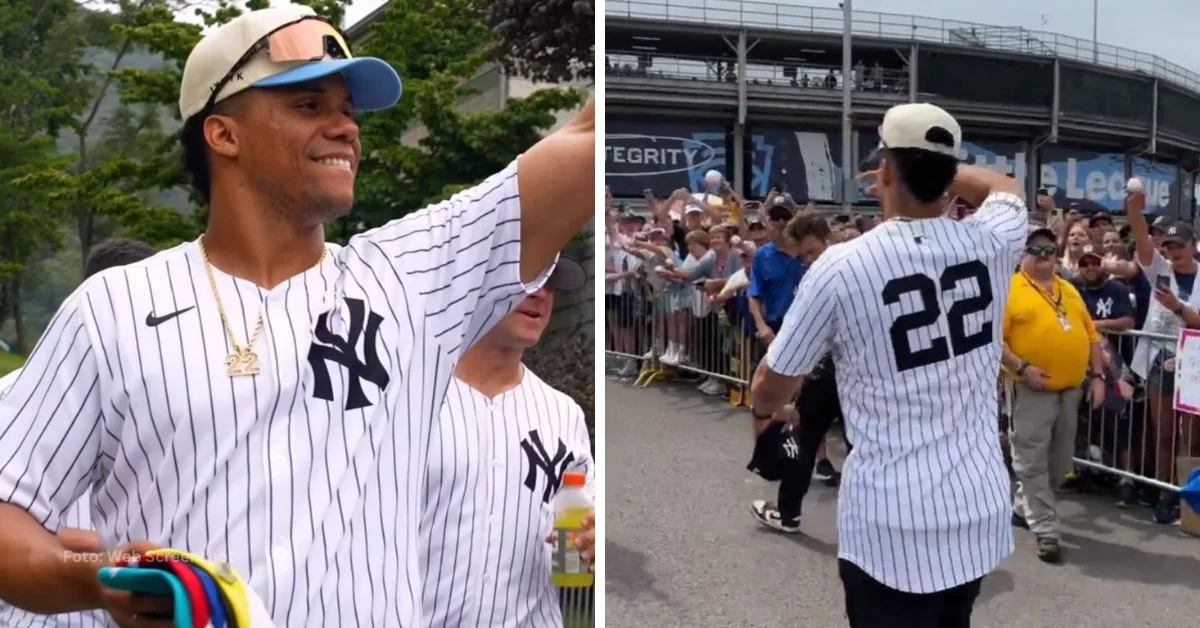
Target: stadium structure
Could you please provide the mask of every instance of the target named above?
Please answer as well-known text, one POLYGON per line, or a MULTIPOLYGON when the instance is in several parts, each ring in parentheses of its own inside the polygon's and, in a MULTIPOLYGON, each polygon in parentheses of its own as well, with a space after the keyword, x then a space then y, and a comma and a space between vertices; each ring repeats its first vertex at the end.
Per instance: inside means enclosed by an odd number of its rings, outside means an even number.
POLYGON ((1194 222, 1197 173, 1200 168, 1200 75, 1154 55, 1053 33, 906 15, 856 11, 851 12, 850 138, 843 144, 842 54, 845 17, 841 9, 727 0, 613 0, 606 3, 606 181, 617 199, 638 199, 646 189, 663 196, 680 187, 699 189, 705 171, 719 169, 746 198, 763 198, 773 184, 817 204, 863 203, 862 188, 843 191, 843 145, 855 165, 879 143, 876 130, 886 108, 904 102, 933 102, 953 113, 964 127, 964 159, 1003 170, 1020 179, 1031 197, 1039 187, 1049 188, 1059 207, 1076 207, 1084 211, 1120 212, 1126 178, 1137 175, 1147 183, 1148 210, 1194 222))

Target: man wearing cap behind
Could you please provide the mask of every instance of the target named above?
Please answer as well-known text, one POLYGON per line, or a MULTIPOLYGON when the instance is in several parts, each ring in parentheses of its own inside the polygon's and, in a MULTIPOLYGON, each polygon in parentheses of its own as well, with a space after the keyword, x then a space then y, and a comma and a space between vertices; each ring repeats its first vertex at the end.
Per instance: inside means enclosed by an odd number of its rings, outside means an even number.
POLYGON ((556 590, 551 582, 551 556, 544 542, 553 525, 550 504, 567 471, 585 472, 590 482, 594 472, 590 441, 581 407, 565 394, 552 388, 522 364, 523 353, 539 341, 548 324, 557 292, 581 290, 587 282, 583 267, 564 256, 547 281, 462 356, 432 434, 424 511, 421 521, 421 562, 423 574, 423 624, 431 628, 504 627, 561 627, 563 620, 556 590))
POLYGON ((866 174, 870 193, 879 194, 884 221, 858 238, 827 249, 806 272, 777 337, 752 379, 753 418, 773 418, 790 399, 802 377, 831 352, 848 436, 854 447, 844 463, 838 511, 839 570, 846 594, 846 609, 851 628, 955 628, 968 626, 981 580, 1012 552, 1008 477, 998 443, 996 382, 1001 354, 999 321, 1007 301, 1010 279, 1027 233, 1027 217, 1019 182, 983 168, 959 164, 961 129, 954 117, 930 104, 905 104, 888 110, 880 127, 881 157, 878 169, 866 174), (946 193, 963 197, 980 210, 957 222, 944 215, 946 193))
MULTIPOLYGON (((1057 273, 1055 237, 1049 229, 1041 228, 1030 233, 1019 271, 1013 276, 1008 306, 1003 318, 1004 366, 1009 376, 1015 381, 1010 442, 1016 480, 1012 524, 1029 528, 1036 537, 1036 556, 1046 562, 1058 562, 1061 556, 1054 490, 1064 481, 1072 465, 1079 405, 1084 392, 1081 386, 1089 372, 1095 375, 1089 386, 1090 400, 1097 409, 1103 402, 1106 390, 1106 377, 1099 333, 1079 292, 1057 273)), ((1100 264, 1093 251, 1089 251, 1090 264, 1100 264)))
POLYGON ((46 614, 104 607, 120 625, 151 625, 164 614, 163 601, 100 588, 95 573, 113 556, 72 556, 46 529, 57 529, 64 510, 91 485, 98 533, 115 554, 164 546, 231 563, 280 625, 420 626, 422 573, 417 554, 428 441, 459 356, 544 282, 560 250, 594 215, 594 105, 529 150, 502 172, 446 201, 352 238, 345 248, 325 243, 324 223, 350 210, 362 148, 353 114, 391 107, 401 95, 400 77, 381 59, 352 58, 342 35, 304 6, 288 6, 248 12, 209 32, 191 53, 183 71, 180 98, 184 163, 208 209, 209 223, 202 238, 160 253, 134 268, 113 268, 87 280, 63 303, 46 334, 65 341, 40 344, 26 366, 46 378, 21 378, 0 405, 0 415, 14 418, 0 441, 0 555, 21 559, 0 561, 0 596, 19 607, 46 614))
MULTIPOLYGON (((1154 293, 1142 330, 1160 337, 1177 338, 1182 328, 1200 328, 1200 291, 1196 285, 1198 266, 1195 256, 1196 239, 1191 227, 1184 223, 1164 224, 1156 220, 1154 225, 1163 229, 1158 238, 1146 221, 1144 193, 1129 193, 1125 205, 1135 244, 1135 257, 1154 293)), ((1139 339, 1130 368, 1146 381, 1149 422, 1145 429, 1157 446, 1153 448, 1156 461, 1156 479, 1180 485, 1186 478, 1175 478, 1175 456, 1180 455, 1200 455, 1200 417, 1176 412, 1173 403, 1175 384, 1175 341, 1139 339)), ((1161 490, 1158 498, 1153 519, 1160 524, 1170 524, 1179 519, 1179 498, 1177 492, 1161 490)))

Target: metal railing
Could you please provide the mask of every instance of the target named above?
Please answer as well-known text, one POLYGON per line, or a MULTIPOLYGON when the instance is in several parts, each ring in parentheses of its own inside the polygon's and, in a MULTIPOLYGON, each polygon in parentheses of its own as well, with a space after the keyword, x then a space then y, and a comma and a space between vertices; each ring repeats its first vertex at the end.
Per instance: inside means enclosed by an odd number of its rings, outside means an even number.
MULTIPOLYGON (((737 67, 729 58, 650 54, 616 50, 606 52, 606 75, 614 76, 660 78, 735 83, 737 67), (650 57, 650 65, 642 65, 638 61, 650 57)), ((812 64, 803 65, 753 61, 748 62, 745 70, 747 81, 752 85, 773 85, 817 89, 841 89, 841 67, 812 64)), ((853 87, 857 91, 893 92, 908 93, 908 71, 856 66, 853 76, 853 87)))
MULTIPOLYGON (((755 332, 744 301, 745 286, 738 283, 736 274, 724 287, 715 283, 701 285, 661 276, 658 263, 649 260, 632 276, 613 283, 620 293, 606 295, 606 352, 617 375, 633 378, 636 386, 645 387, 690 373, 702 392, 737 405, 749 405, 748 385, 754 368, 767 349, 755 332)), ((1172 410, 1171 400, 1174 373, 1161 367, 1146 369, 1146 380, 1132 374, 1127 366, 1137 342, 1156 342, 1171 348, 1176 343, 1173 337, 1134 331, 1109 335, 1106 351, 1113 366, 1113 405, 1093 409, 1085 394, 1079 408, 1074 461, 1078 469, 1088 469, 1112 486, 1128 482, 1150 491, 1163 490, 1177 492, 1185 479, 1176 468, 1177 457, 1200 457, 1200 418, 1172 410)), ((1012 383, 1001 375, 1001 406, 996 414, 1003 425, 1012 417, 1012 383)))
MULTIPOLYGON (((1051 32, 908 15, 854 10, 852 17, 852 35, 973 47, 1074 60, 1153 76, 1174 82, 1200 94, 1200 74, 1152 54, 1051 32)), ((606 3, 606 16, 745 27, 824 33, 843 33, 843 11, 833 8, 731 0, 613 0, 606 3)))

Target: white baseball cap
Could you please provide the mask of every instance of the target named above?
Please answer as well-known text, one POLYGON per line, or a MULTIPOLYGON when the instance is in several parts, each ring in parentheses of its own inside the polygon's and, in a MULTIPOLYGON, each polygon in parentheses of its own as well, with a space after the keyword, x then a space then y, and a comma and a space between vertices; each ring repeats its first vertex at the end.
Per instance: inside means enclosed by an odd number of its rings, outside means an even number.
POLYGON ((926 103, 912 103, 894 106, 886 112, 879 130, 882 148, 891 149, 918 149, 959 158, 961 153, 962 132, 959 124, 949 113, 937 106, 926 103))
POLYGON ((180 91, 180 113, 185 121, 208 107, 252 87, 274 87, 304 83, 340 73, 344 78, 356 111, 372 111, 388 108, 398 101, 402 92, 401 80, 396 71, 384 61, 371 57, 353 58, 343 36, 337 28, 322 19, 310 8, 298 4, 248 12, 217 28, 204 37, 192 50, 185 64, 180 91))

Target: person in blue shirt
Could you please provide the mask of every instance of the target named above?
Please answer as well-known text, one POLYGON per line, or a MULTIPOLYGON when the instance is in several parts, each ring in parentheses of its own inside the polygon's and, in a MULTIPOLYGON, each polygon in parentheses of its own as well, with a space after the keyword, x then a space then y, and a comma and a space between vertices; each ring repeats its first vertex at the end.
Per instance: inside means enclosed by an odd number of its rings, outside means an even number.
POLYGON ((748 291, 748 305, 756 334, 764 348, 770 344, 794 298, 795 292, 804 272, 804 264, 788 250, 784 238, 784 229, 792 216, 791 210, 782 205, 775 205, 767 211, 767 226, 771 239, 757 250, 751 269, 748 291))

